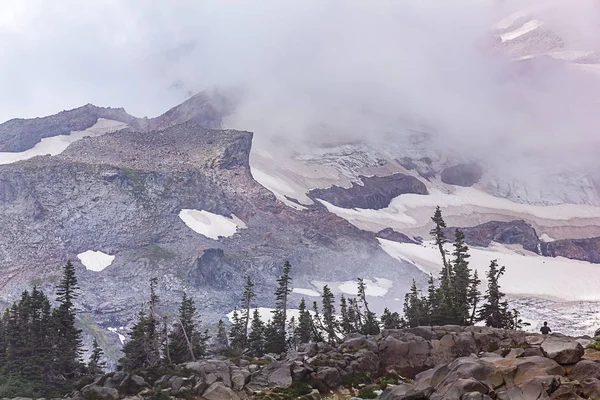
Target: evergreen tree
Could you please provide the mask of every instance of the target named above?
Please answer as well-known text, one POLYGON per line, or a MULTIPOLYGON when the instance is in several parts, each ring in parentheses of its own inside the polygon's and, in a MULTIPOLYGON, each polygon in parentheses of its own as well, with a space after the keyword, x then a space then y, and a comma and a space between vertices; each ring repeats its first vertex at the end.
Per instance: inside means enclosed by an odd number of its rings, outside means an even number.
POLYGON ((464 234, 460 229, 456 229, 453 255, 454 286, 454 305, 455 309, 454 314, 455 319, 454 324, 465 325, 470 321, 470 312, 469 291, 471 283, 471 272, 468 260, 470 256, 468 252, 468 247, 465 243, 465 238, 464 234))
POLYGON ((197 314, 196 308, 193 300, 184 293, 182 299, 177 320, 173 330, 169 335, 168 350, 172 363, 179 364, 190 361, 195 361, 198 356, 202 356, 205 351, 203 347, 202 335, 197 332, 196 324, 197 314))
POLYGON ((88 364, 88 369, 90 374, 94 375, 103 373, 103 369, 106 367, 106 363, 102 360, 104 356, 104 352, 99 346, 95 338, 93 341, 92 355, 91 353, 90 358, 88 364))
POLYGON ((260 317, 259 309, 255 309, 253 313, 253 317, 251 322, 250 331, 248 338, 248 347, 252 356, 257 357, 261 357, 264 355, 265 337, 265 326, 263 322, 260 317))
POLYGON ((360 332, 362 329, 362 321, 361 314, 359 309, 357 300, 354 298, 348 298, 348 319, 352 326, 350 333, 355 332, 360 332))
POLYGON ((451 278, 450 266, 448 262, 447 263, 446 252, 444 246, 447 242, 443 229, 447 227, 442 215, 441 209, 437 205, 434 215, 431 219, 434 223, 435 227, 431 229, 430 234, 434 237, 435 243, 439 250, 442 258, 443 266, 446 271, 446 275, 451 278))
POLYGON ((292 279, 290 275, 291 266, 289 262, 285 261, 283 269, 283 274, 277 279, 278 287, 275 292, 276 300, 276 307, 274 311, 272 311, 273 317, 268 327, 267 332, 271 336, 267 337, 266 350, 267 352, 276 353, 283 353, 286 349, 286 340, 287 306, 288 296, 292 290, 291 283, 292 279))
POLYGON ((82 346, 81 331, 75 327, 76 311, 74 302, 79 297, 79 288, 77 280, 75 268, 71 262, 68 260, 63 269, 63 275, 56 290, 58 307, 54 311, 53 318, 56 328, 55 348, 56 350, 55 360, 57 371, 65 376, 70 377, 83 367, 81 362, 82 346))
POLYGON ((303 297, 298 308, 298 326, 296 329, 296 337, 298 343, 306 343, 310 342, 312 335, 312 318, 309 311, 306 308, 306 303, 303 297))
POLYGON ((217 333, 215 341, 215 352, 220 353, 224 351, 229 348, 229 342, 227 333, 224 322, 220 318, 217 325, 217 333))
POLYGON ((404 317, 409 327, 414 327, 423 325, 427 325, 430 318, 429 317, 427 306, 427 300, 420 296, 415 281, 413 280, 410 291, 405 295, 404 310, 404 317))
POLYGON ((479 287, 481 281, 478 277, 478 272, 475 270, 470 280, 470 284, 468 294, 468 302, 470 306, 470 315, 468 324, 472 326, 475 322, 477 308, 481 293, 480 294, 479 287))
POLYGON ((340 315, 341 313, 340 329, 342 334, 346 335, 353 332, 353 322, 351 318, 351 313, 348 306, 345 296, 342 294, 340 298, 340 315))
POLYGON ((241 331, 241 335, 240 340, 243 348, 245 347, 247 340, 248 330, 250 318, 250 311, 253 299, 255 295, 254 290, 254 285, 252 281, 250 276, 247 276, 247 281, 244 290, 242 299, 242 303, 241 318, 243 322, 243 328, 241 331))
POLYGON ((369 309, 366 297, 366 286, 362 278, 358 278, 358 298, 361 303, 364 310, 364 319, 361 325, 361 333, 365 335, 375 335, 380 333, 379 323, 377 321, 376 315, 369 309))
POLYGON ((244 348, 245 339, 244 328, 245 323, 243 319, 240 318, 237 308, 235 308, 232 315, 232 323, 229 334, 229 339, 230 347, 235 351, 239 353, 243 352, 244 348))
POLYGON ((511 328, 513 314, 508 309, 508 303, 504 300, 505 294, 500 291, 499 278, 505 273, 505 267, 498 268, 497 260, 492 260, 490 264, 489 269, 486 275, 488 283, 486 293, 484 297, 485 302, 479 311, 479 320, 485 321, 486 326, 498 328, 511 328))
POLYGON ((148 349, 148 339, 147 335, 148 331, 148 317, 142 307, 138 314, 138 319, 136 323, 133 327, 129 335, 129 341, 123 346, 122 351, 125 355, 119 361, 122 368, 127 371, 148 367, 152 366, 148 358, 147 347, 148 349))
POLYGON ((392 312, 387 308, 385 308, 383 313, 381 317, 381 322, 384 329, 398 329, 402 328, 402 321, 399 314, 396 312, 392 312))
POLYGON ((327 336, 327 340, 330 344, 334 344, 338 342, 337 334, 336 333, 338 325, 335 316, 335 299, 333 294, 326 284, 323 288, 322 301, 322 305, 323 327, 325 332, 327 336))
POLYGON ((161 332, 160 321, 158 313, 158 309, 160 301, 160 298, 157 292, 158 280, 156 277, 150 278, 150 299, 148 303, 149 307, 149 311, 146 328, 147 328, 145 345, 147 354, 147 359, 150 366, 155 366, 159 364, 161 359, 160 347, 161 339, 161 332))

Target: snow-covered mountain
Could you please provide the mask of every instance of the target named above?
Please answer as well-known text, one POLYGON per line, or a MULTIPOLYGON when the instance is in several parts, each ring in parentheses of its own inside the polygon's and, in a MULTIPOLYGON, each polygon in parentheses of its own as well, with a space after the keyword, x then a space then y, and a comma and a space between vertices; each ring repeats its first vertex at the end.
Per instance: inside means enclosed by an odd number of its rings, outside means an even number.
POLYGON ((600 311, 600 289, 595 278, 600 260, 600 162, 595 155, 600 148, 594 129, 600 66, 596 45, 568 33, 547 6, 506 11, 506 16, 474 42, 494 74, 494 103, 510 121, 496 120, 484 132, 463 134, 448 121, 461 121, 479 128, 489 115, 465 115, 461 107, 444 109, 444 118, 408 117, 405 112, 392 119, 381 111, 382 124, 353 126, 353 122, 377 120, 380 111, 361 104, 355 111, 369 116, 363 120, 340 110, 337 121, 304 127, 301 135, 260 128, 265 121, 254 119, 246 98, 233 91, 200 93, 156 118, 137 118, 121 110, 88 105, 44 118, 11 120, 0 125, 0 296, 6 304, 33 283, 49 289, 67 257, 77 264, 83 290, 84 327, 89 332, 101 328, 116 344, 148 294, 148 280, 154 275, 160 277, 160 294, 167 307, 173 307, 186 289, 197 301, 206 323, 225 317, 239 301, 239 291, 247 274, 256 277, 261 310, 272 306, 272 288, 285 259, 293 263, 294 303, 305 297, 315 300, 326 283, 338 294, 355 294, 354 279, 364 277, 373 307, 401 310, 403 297, 413 279, 423 286, 429 274, 439 271, 439 257, 429 241, 430 218, 436 205, 441 207, 449 227, 463 227, 472 250, 471 264, 482 276, 492 258, 507 266, 501 285, 534 328, 546 318, 566 333, 591 333, 600 311))

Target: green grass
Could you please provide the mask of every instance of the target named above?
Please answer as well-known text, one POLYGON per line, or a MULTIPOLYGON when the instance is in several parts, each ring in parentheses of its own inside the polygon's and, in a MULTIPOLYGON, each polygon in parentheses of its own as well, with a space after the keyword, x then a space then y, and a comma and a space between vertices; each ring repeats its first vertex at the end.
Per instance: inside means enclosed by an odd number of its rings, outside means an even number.
POLYGON ((378 386, 374 385, 370 385, 364 387, 359 390, 357 397, 364 399, 373 399, 377 398, 377 394, 374 393, 375 390, 379 390, 381 388, 378 386))

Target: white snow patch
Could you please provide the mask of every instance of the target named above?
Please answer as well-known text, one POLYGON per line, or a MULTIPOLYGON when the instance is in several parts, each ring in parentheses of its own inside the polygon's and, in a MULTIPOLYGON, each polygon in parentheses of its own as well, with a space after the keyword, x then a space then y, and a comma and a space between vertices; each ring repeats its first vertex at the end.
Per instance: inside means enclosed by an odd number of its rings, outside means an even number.
POLYGON ((419 210, 432 210, 439 205, 443 210, 452 207, 458 208, 460 214, 469 214, 475 211, 486 213, 497 211, 516 216, 525 215, 549 221, 568 221, 574 218, 600 218, 600 207, 580 204, 564 204, 545 206, 516 203, 504 198, 497 197, 472 187, 451 187, 451 194, 436 188, 429 188, 430 195, 404 194, 393 199, 388 207, 379 210, 365 209, 349 209, 337 207, 323 200, 319 200, 328 210, 361 229, 377 232, 388 227, 399 229, 417 227, 418 220, 409 214, 419 210))
MULTIPOLYGON (((381 297, 386 295, 393 286, 393 281, 385 278, 373 278, 373 280, 369 279, 364 279, 365 287, 365 292, 367 296, 381 297)), ((321 286, 328 285, 334 292, 338 292, 355 296, 358 294, 357 281, 328 282, 312 281, 311 283, 316 286, 321 286)))
POLYGON ((531 14, 532 10, 530 9, 524 9, 516 12, 512 14, 498 22, 493 26, 493 29, 502 30, 510 28, 517 20, 521 18, 531 14))
POLYGON ((96 251, 88 250, 88 251, 81 253, 77 256, 86 269, 97 272, 104 270, 107 267, 111 265, 115 258, 115 255, 109 255, 100 251, 96 251))
POLYGON ((241 220, 232 214, 230 218, 203 210, 183 209, 179 214, 179 216, 184 223, 190 228, 196 232, 214 240, 218 240, 219 237, 229 237, 236 233, 239 228, 243 229, 247 228, 246 224, 241 220))
POLYGON ((47 155, 55 156, 61 153, 71 144, 86 137, 92 137, 101 136, 107 133, 113 132, 126 128, 127 124, 123 122, 99 118, 95 125, 83 131, 74 131, 67 135, 61 135, 52 137, 44 138, 32 148, 22 152, 0 152, 0 164, 10 164, 15 162, 32 158, 36 156, 47 155))
MULTIPOLYGON (((263 322, 266 322, 272 319, 274 309, 272 308, 260 307, 256 309, 258 310, 260 317, 263 322)), ((296 322, 298 321, 299 315, 299 309, 288 309, 286 317, 288 322, 293 316, 296 322)), ((232 323, 233 321, 233 315, 234 311, 232 311, 226 315, 232 323)), ((252 318, 255 309, 251 309, 250 312, 250 318, 252 318)), ((241 316, 240 309, 237 314, 241 316)), ((313 312, 309 310, 312 315, 313 312)))
POLYGON ((543 25, 543 22, 536 19, 534 19, 523 24, 520 28, 500 35, 502 42, 513 40, 517 38, 534 30, 543 25))
MULTIPOLYGON (((126 337, 120 333, 118 332, 117 328, 109 327, 108 329, 109 331, 114 333, 117 334, 122 345, 123 344, 124 346, 126 338, 126 337)), ((122 327, 121 329, 123 329, 122 327)))
MULTIPOLYGON (((488 248, 470 247, 470 266, 477 269, 480 277, 484 277, 491 260, 497 259, 500 266, 506 266, 505 274, 500 281, 503 291, 509 294, 519 296, 530 296, 561 301, 600 301, 600 279, 598 273, 599 266, 591 263, 559 257, 554 258, 540 256, 516 246, 507 246, 493 242, 488 248)), ((433 242, 426 242, 422 245, 405 243, 399 243, 382 239, 378 239, 383 250, 396 259, 411 262, 425 273, 437 275, 440 270, 441 260, 439 251, 433 242)))
POLYGON ((549 235, 545 233, 539 236, 540 239, 545 242, 551 242, 555 241, 555 239, 549 236, 549 235))
POLYGON ((311 289, 299 288, 293 288, 292 292, 294 293, 301 294, 309 296, 317 297, 320 296, 320 295, 321 294, 316 291, 311 289))
POLYGON ((305 197, 305 193, 300 192, 291 187, 288 183, 281 179, 268 174, 256 168, 251 167, 251 171, 252 175, 257 182, 270 191, 281 201, 288 206, 289 206, 298 210, 303 210, 307 208, 291 201, 286 197, 295 198, 293 199, 305 197))

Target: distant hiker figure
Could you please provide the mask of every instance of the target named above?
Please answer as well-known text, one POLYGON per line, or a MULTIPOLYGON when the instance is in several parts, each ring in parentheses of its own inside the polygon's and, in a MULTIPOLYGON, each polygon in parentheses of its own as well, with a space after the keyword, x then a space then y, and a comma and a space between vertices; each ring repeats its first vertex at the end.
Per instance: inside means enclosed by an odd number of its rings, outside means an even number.
POLYGON ((541 326, 540 330, 543 335, 546 335, 550 333, 551 331, 550 327, 547 326, 547 322, 544 322, 542 328, 541 326))

